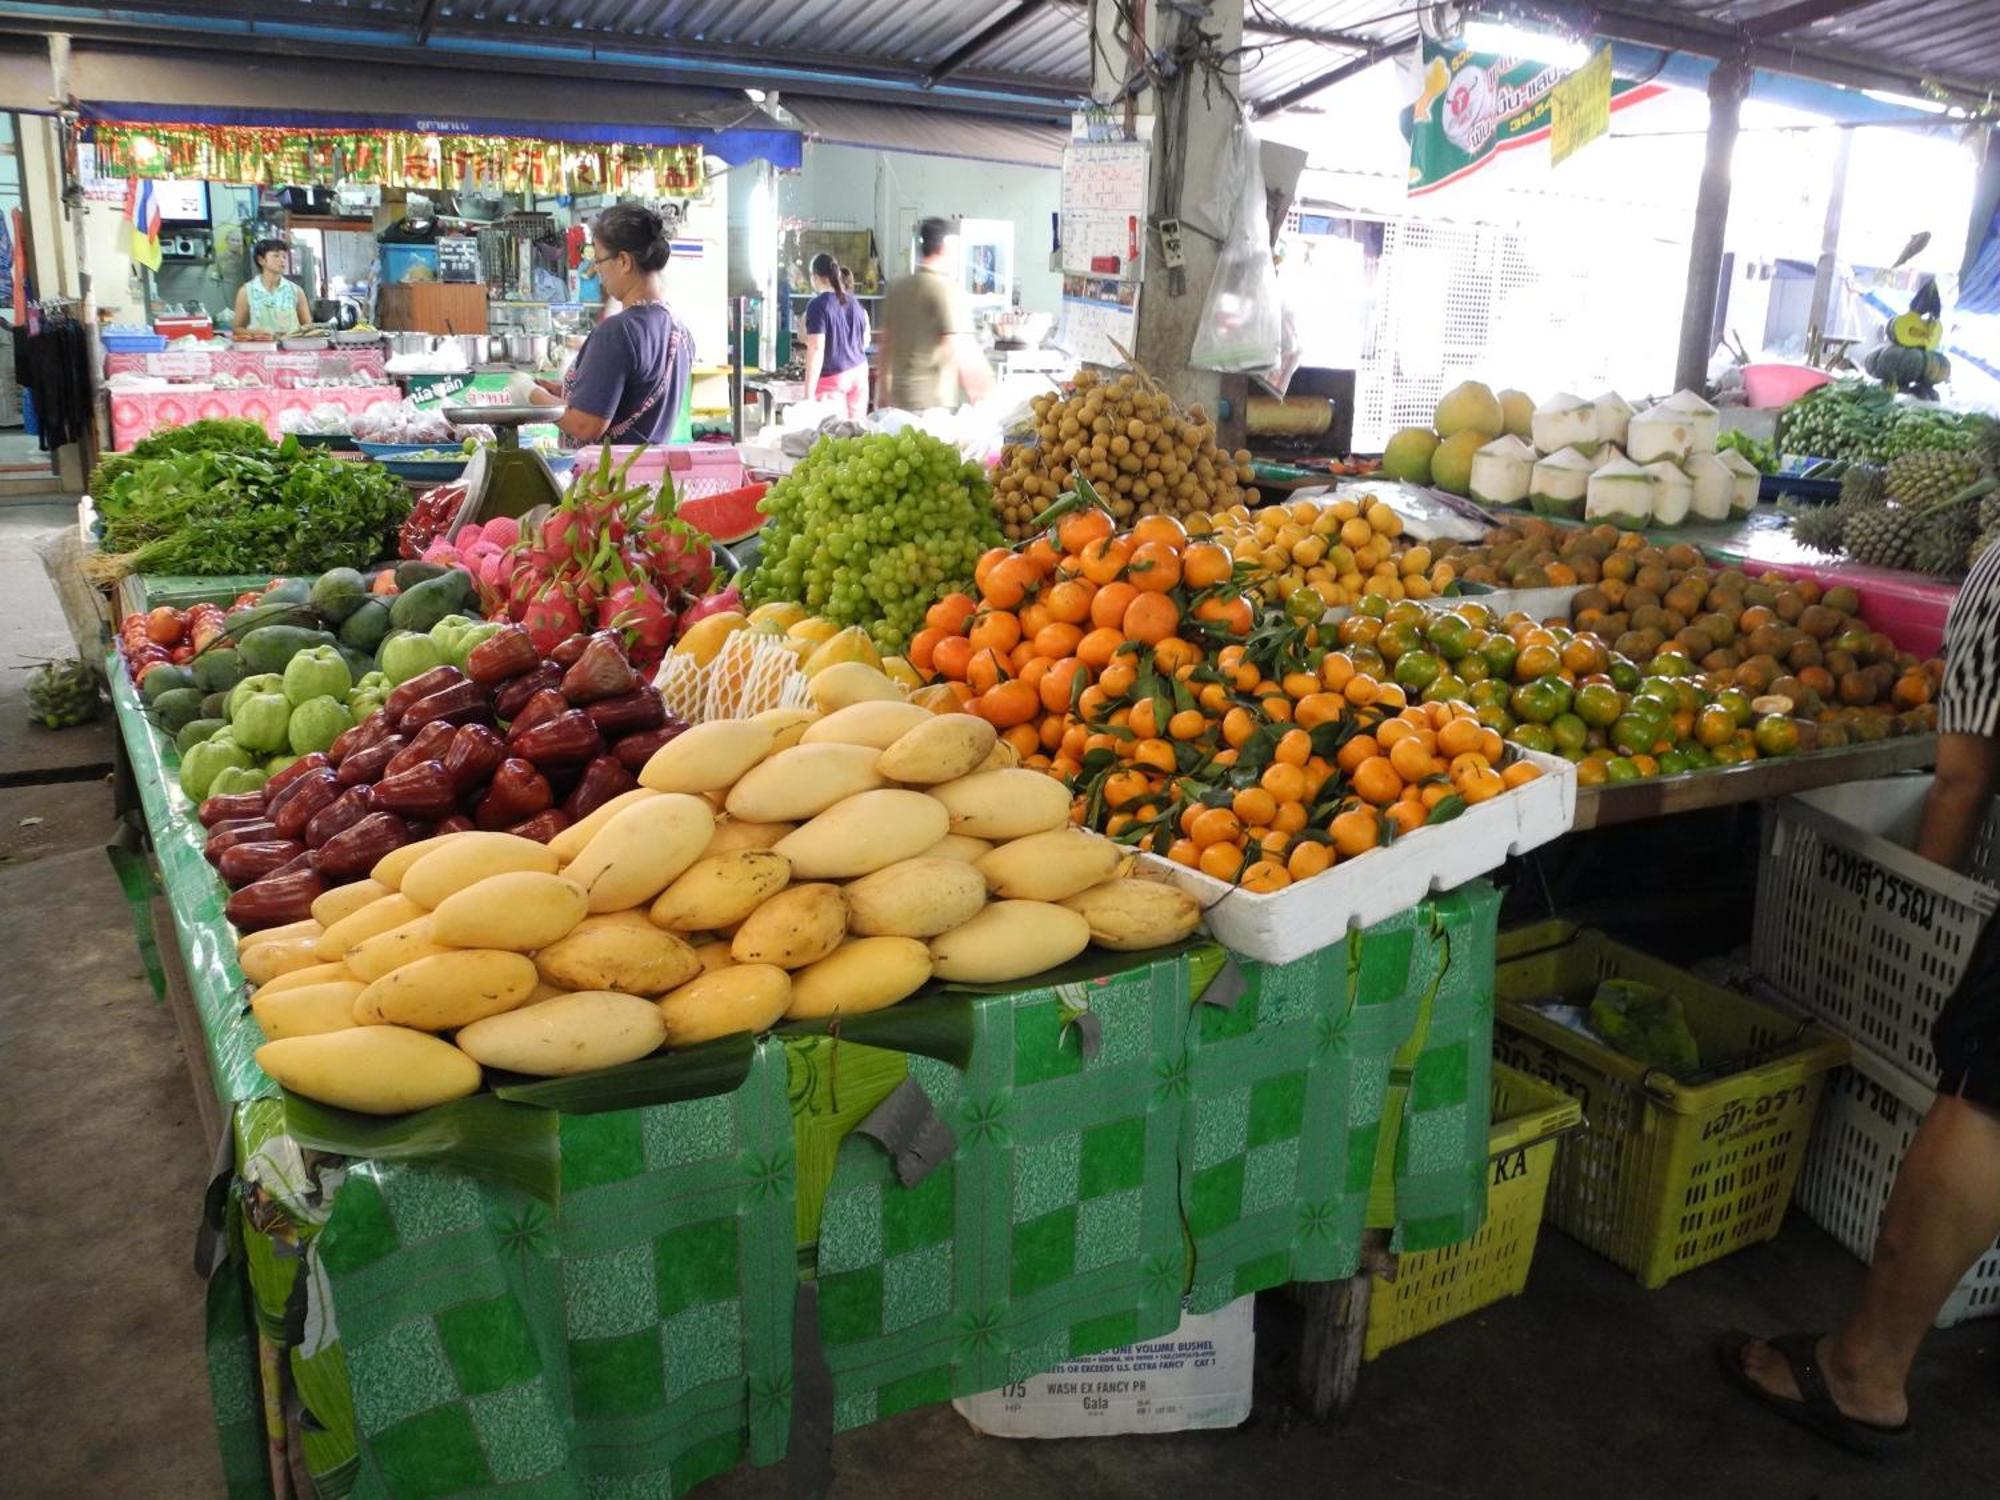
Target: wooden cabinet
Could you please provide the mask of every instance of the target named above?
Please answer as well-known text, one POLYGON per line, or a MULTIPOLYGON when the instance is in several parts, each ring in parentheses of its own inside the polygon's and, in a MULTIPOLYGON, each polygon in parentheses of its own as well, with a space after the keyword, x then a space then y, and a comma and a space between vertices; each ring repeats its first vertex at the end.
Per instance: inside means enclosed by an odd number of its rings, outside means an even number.
POLYGON ((435 282, 415 282, 382 287, 378 294, 377 323, 384 330, 439 334, 485 334, 488 330, 487 290, 483 285, 435 282))

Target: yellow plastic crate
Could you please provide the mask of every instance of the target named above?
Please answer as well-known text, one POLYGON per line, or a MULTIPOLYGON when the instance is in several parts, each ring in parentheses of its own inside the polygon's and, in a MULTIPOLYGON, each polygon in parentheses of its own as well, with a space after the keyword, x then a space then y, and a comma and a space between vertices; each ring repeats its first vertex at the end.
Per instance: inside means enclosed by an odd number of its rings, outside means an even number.
POLYGON ((1377 1280, 1371 1294, 1363 1357, 1372 1360, 1386 1349, 1522 1291, 1526 1285, 1560 1137, 1583 1124, 1582 1107, 1556 1087, 1497 1063, 1491 1075, 1492 1123, 1489 1138, 1489 1181, 1486 1222, 1475 1236, 1459 1244, 1400 1258, 1395 1281, 1377 1280))
POLYGON ((1587 1123, 1555 1165, 1547 1215, 1558 1227, 1630 1271, 1649 1289, 1745 1246, 1775 1237, 1791 1198, 1827 1074, 1849 1055, 1845 1040, 1817 1024, 1792 1017, 1570 923, 1548 922, 1500 936, 1496 974, 1495 1058, 1560 1088, 1580 1103, 1587 1123), (1529 1008, 1530 1002, 1558 999, 1586 1007, 1600 979, 1619 976, 1659 986, 1679 996, 1704 1063, 1701 1076, 1683 1083, 1589 1039, 1529 1008))

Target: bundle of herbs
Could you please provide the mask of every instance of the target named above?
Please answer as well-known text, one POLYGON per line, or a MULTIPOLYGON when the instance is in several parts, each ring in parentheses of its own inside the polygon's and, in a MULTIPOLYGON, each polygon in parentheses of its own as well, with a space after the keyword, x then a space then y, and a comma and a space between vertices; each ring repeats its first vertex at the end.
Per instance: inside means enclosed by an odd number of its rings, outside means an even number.
POLYGON ((270 452, 276 446, 259 422, 242 418, 200 419, 186 425, 162 429, 137 442, 130 450, 105 455, 91 472, 89 488, 100 514, 105 514, 119 478, 151 460, 171 455, 205 451, 270 452))
POLYGON ((103 550, 89 570, 103 581, 134 572, 214 576, 249 573, 311 575, 342 566, 359 568, 393 552, 396 530, 409 509, 409 494, 398 479, 374 464, 350 462, 288 439, 262 451, 199 450, 153 458, 118 475, 99 507, 105 522, 103 550))

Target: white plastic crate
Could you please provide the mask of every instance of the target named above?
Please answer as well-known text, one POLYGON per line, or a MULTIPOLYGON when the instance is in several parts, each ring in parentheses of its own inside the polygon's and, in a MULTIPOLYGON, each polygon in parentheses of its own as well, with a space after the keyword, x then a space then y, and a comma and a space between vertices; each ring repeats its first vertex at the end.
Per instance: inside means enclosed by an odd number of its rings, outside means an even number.
POLYGON ((1543 769, 1540 777, 1473 806, 1447 824, 1419 829, 1381 848, 1336 864, 1332 869, 1268 894, 1251 892, 1157 855, 1140 854, 1140 872, 1179 887, 1200 902, 1210 935, 1233 952, 1267 963, 1288 963, 1344 939, 1350 929, 1373 925, 1408 909, 1432 892, 1450 889, 1499 867, 1504 861, 1563 836, 1573 824, 1577 789, 1576 768, 1561 758, 1509 746, 1510 758, 1526 758, 1543 769))
POLYGON ((1938 1066, 1931 1045, 1931 1026, 1961 977, 1983 923, 2000 902, 1995 880, 1996 816, 1990 813, 1974 855, 1975 879, 1941 868, 1910 851, 1931 777, 1918 775, 1852 783, 1766 803, 1751 959, 1756 975, 1806 1011, 1920 1079, 1935 1080, 1938 1066))
MULTIPOLYGON (((1794 1195, 1800 1210, 1865 1262, 1871 1261, 1881 1219, 1901 1163, 1935 1094, 1925 1083, 1862 1048, 1856 1048, 1851 1066, 1836 1070, 1829 1079, 1794 1195)), ((1947 1328, 1976 1317, 2000 1316, 2000 1244, 1978 1261, 1948 1300, 1936 1323, 1947 1328)))

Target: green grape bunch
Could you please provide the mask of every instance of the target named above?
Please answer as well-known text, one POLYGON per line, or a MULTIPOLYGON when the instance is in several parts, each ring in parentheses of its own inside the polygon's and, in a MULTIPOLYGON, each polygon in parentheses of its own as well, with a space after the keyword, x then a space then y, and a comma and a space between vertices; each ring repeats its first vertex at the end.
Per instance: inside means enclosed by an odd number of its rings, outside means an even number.
POLYGON ((978 555, 1002 540, 992 510, 990 486, 983 466, 963 460, 955 447, 919 430, 819 440, 795 470, 772 487, 759 505, 767 519, 761 560, 748 577, 744 596, 751 605, 792 600, 843 626, 862 625, 884 653, 902 653, 933 600, 954 589, 969 589, 978 555))

